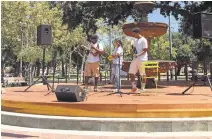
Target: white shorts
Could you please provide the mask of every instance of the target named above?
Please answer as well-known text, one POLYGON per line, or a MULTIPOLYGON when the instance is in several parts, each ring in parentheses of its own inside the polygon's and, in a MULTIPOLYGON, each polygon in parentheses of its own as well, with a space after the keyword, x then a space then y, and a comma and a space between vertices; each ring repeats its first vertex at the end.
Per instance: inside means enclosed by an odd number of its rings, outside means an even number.
POLYGON ((142 61, 137 60, 139 59, 134 59, 131 63, 130 65, 129 74, 133 74, 134 76, 139 70, 140 75, 145 75, 145 71, 143 71, 141 67, 142 61))

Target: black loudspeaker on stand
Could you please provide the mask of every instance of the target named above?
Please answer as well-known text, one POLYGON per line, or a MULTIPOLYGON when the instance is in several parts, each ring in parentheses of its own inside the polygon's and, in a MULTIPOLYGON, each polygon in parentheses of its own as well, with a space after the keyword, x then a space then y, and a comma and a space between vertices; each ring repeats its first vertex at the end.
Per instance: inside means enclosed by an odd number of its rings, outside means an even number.
POLYGON ((194 13, 192 17, 193 19, 193 37, 196 38, 203 38, 212 39, 212 14, 210 13, 195 13, 195 15, 194 13))
POLYGON ((43 46, 43 53, 42 68, 42 76, 35 81, 34 82, 33 84, 32 84, 27 88, 24 90, 26 91, 31 87, 37 83, 41 78, 43 83, 43 84, 47 85, 48 91, 50 87, 51 91, 53 91, 53 89, 48 82, 45 76, 44 77, 45 61, 45 50, 46 46, 45 45, 51 45, 52 43, 52 33, 51 26, 49 25, 39 25, 37 28, 37 45, 43 45, 42 48, 43 46))
POLYGON ((51 45, 52 43, 52 32, 51 25, 39 25, 37 28, 37 44, 38 46, 43 45, 51 45))

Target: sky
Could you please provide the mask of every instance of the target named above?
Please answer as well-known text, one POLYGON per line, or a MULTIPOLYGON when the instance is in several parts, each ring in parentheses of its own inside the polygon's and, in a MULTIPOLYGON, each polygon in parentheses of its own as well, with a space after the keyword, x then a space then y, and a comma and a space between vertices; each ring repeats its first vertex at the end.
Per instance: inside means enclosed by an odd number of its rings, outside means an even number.
MULTIPOLYGON (((169 24, 169 17, 164 17, 164 16, 160 14, 160 10, 159 8, 153 11, 153 12, 148 15, 148 21, 151 22, 160 22, 164 23, 169 24)), ((172 15, 171 17, 171 24, 170 22, 171 26, 170 24, 171 28, 171 31, 176 32, 178 32, 179 27, 180 23, 179 25, 180 21, 179 20, 177 21, 172 15)), ((184 8, 184 6, 185 6, 183 2, 180 2, 181 7, 184 8)), ((172 3, 171 5, 173 6, 172 3)))
MULTIPOLYGON (((168 17, 164 17, 164 16, 160 14, 160 9, 156 9, 158 10, 154 10, 152 13, 148 14, 148 21, 151 22, 160 22, 164 23, 169 24, 169 19, 168 17)), ((180 21, 175 20, 175 19, 172 15, 171 17, 171 27, 173 32, 178 32, 179 27, 179 23, 180 21)))

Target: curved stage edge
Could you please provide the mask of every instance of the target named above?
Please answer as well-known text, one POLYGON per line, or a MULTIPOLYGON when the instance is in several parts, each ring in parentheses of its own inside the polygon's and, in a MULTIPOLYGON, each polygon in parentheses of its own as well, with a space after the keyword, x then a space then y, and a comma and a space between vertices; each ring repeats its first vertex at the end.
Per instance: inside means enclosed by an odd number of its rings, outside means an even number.
MULTIPOLYGON (((107 96, 105 95, 109 93, 108 91, 102 92, 94 93, 96 92, 91 92, 88 100, 81 102, 58 102, 54 93, 52 93, 48 96, 44 96, 44 94, 48 93, 46 86, 42 85, 33 86, 29 92, 22 92, 27 87, 22 87, 6 88, 6 93, 1 94, 1 109, 2 111, 32 114, 58 116, 85 117, 125 118, 169 118, 204 117, 212 117, 212 98, 211 91, 209 87, 202 87, 198 86, 194 88, 192 94, 187 95, 183 95, 175 92, 182 92, 186 86, 179 86, 175 80, 174 85, 167 85, 167 83, 162 87, 158 89, 153 89, 147 90, 146 96, 141 96, 125 95, 121 97, 117 95, 107 96)), ((123 92, 127 92, 131 89, 123 89, 123 92)), ((182 84, 184 85, 187 83, 183 82, 182 84)), ((103 87, 107 89, 107 86, 103 87)))
POLYGON ((205 104, 129 104, 80 104, 48 103, 23 102, 18 101, 2 100, 2 111, 14 112, 21 113, 36 114, 43 115, 60 116, 93 117, 99 117, 122 118, 172 118, 195 117, 208 117, 212 116, 212 104, 207 105, 205 104))

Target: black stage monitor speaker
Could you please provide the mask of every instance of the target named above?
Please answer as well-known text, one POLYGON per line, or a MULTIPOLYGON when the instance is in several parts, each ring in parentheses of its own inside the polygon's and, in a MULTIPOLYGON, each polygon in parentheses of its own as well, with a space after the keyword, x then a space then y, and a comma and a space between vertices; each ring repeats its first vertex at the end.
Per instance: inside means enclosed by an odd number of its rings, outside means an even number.
POLYGON ((193 15, 193 37, 196 38, 203 38, 212 39, 212 14, 206 13, 197 13, 193 15))
POLYGON ((51 25, 39 25, 37 28, 37 45, 51 45, 52 43, 52 32, 51 25))
POLYGON ((84 100, 86 96, 86 94, 84 90, 78 86, 76 85, 58 85, 55 92, 56 94, 57 99, 58 101, 71 102, 79 102, 84 101, 84 100))

